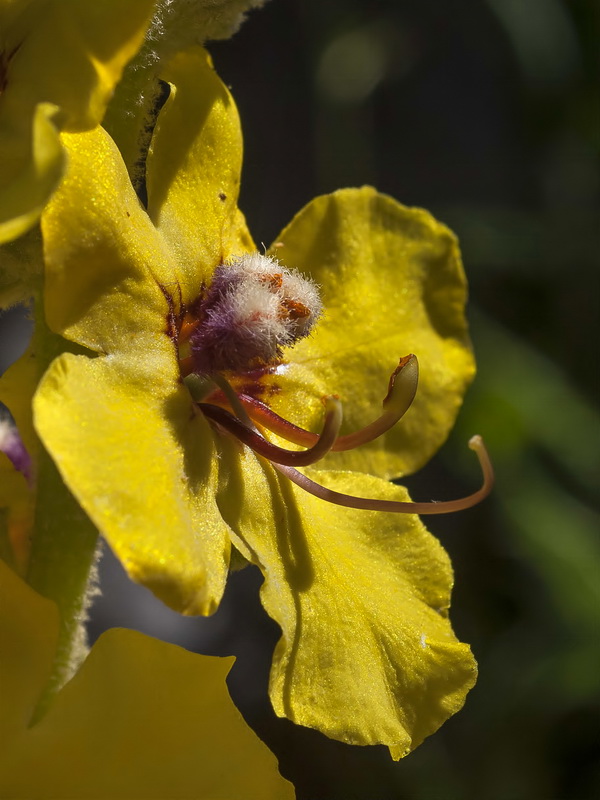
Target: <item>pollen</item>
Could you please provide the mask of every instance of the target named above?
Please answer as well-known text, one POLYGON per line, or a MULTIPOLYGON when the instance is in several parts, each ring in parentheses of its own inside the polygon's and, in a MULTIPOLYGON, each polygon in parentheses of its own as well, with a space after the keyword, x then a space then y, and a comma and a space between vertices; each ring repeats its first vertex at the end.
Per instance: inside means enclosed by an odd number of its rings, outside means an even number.
POLYGON ((283 275, 280 273, 274 273, 276 274, 260 276, 259 280, 264 283, 272 290, 278 290, 282 288, 283 284, 283 275))
POLYGON ((195 372, 208 375, 224 371, 242 372, 260 366, 278 363, 283 355, 283 348, 293 346, 295 342, 309 334, 323 311, 317 285, 296 271, 286 268, 275 259, 256 253, 239 256, 216 268, 211 283, 194 307, 199 320, 190 337, 191 358, 195 372))
POLYGON ((296 320, 305 319, 310 316, 310 309, 308 308, 302 303, 296 300, 289 298, 285 298, 280 305, 279 314, 292 320, 296 320))

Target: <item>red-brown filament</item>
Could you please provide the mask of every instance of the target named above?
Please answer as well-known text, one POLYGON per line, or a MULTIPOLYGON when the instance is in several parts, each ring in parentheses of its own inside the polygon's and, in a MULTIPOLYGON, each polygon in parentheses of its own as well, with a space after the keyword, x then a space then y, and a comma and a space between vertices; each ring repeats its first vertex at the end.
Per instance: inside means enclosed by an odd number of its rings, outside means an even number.
POLYGON ((434 502, 411 502, 393 501, 370 498, 362 498, 338 492, 327 488, 313 481, 292 467, 275 464, 273 466, 290 480, 309 493, 326 501, 335 504, 356 509, 415 514, 444 514, 467 509, 477 504, 490 494, 494 481, 493 468, 482 438, 476 434, 469 441, 469 447, 475 451, 481 466, 484 480, 481 488, 476 492, 466 497, 450 501, 434 502))
POLYGON ((377 420, 359 431, 344 437, 337 437, 342 419, 341 403, 335 398, 327 398, 325 420, 321 434, 309 433, 276 415, 265 405, 246 395, 237 395, 232 387, 222 375, 212 376, 221 391, 209 396, 226 402, 234 413, 212 402, 199 402, 198 407, 213 424, 234 436, 257 453, 270 461, 277 470, 305 491, 327 502, 356 509, 415 514, 442 514, 468 509, 489 495, 494 483, 493 467, 482 439, 478 434, 470 439, 469 446, 477 455, 483 474, 483 484, 477 492, 460 499, 438 502, 407 502, 357 497, 326 488, 299 472, 295 467, 313 465, 331 450, 345 450, 370 441, 389 429, 406 411, 415 394, 418 371, 417 358, 411 355, 401 360, 391 379, 388 393, 383 403, 384 412, 377 420), (281 448, 268 441, 254 423, 259 422, 295 444, 309 444, 308 450, 292 451, 281 448))
POLYGON ((198 406, 205 416, 220 427, 233 435, 260 455, 266 458, 275 464, 293 466, 306 466, 317 462, 329 452, 338 434, 342 419, 342 405, 336 398, 328 398, 324 424, 321 434, 317 436, 315 444, 311 447, 302 451, 292 451, 277 446, 265 439, 256 428, 250 428, 240 419, 221 407, 207 403, 199 403, 198 406))
MULTIPOLYGON (((335 451, 345 451, 375 440, 394 426, 404 415, 411 405, 417 390, 418 378, 418 362, 415 355, 411 354, 402 358, 390 378, 386 397, 383 402, 383 413, 374 421, 360 430, 337 438, 331 449, 335 451)), ((311 447, 317 442, 319 435, 299 427, 272 411, 268 405, 249 395, 239 393, 238 398, 250 418, 256 423, 266 428, 284 439, 300 446, 311 447)), ((210 396, 209 400, 216 403, 225 401, 222 391, 210 396)))

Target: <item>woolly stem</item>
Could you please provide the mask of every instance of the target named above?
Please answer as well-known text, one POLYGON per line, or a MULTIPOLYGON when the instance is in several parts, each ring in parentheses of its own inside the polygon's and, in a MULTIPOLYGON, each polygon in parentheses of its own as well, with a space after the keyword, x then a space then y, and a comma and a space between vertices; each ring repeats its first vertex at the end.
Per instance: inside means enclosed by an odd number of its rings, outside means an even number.
POLYGON ((66 488, 49 456, 43 451, 39 463, 35 520, 31 553, 26 580, 34 590, 57 604, 60 616, 60 626, 58 644, 51 674, 35 713, 34 720, 42 716, 53 696, 71 676, 87 652, 84 625, 89 601, 96 588, 90 585, 90 579, 96 560, 98 533, 66 488))
MULTIPOLYGON (((87 608, 95 586, 95 565, 98 537, 97 531, 67 488, 52 460, 37 439, 33 492, 35 506, 31 536, 31 549, 25 577, 30 586, 37 592, 56 603, 60 614, 60 626, 57 650, 50 677, 36 709, 34 719, 41 717, 52 697, 71 676, 86 654, 84 621, 87 608)), ((33 349, 38 376, 44 372, 55 356, 69 347, 65 340, 49 331, 44 320, 41 300, 39 296, 35 305, 36 323, 33 338, 33 349)))

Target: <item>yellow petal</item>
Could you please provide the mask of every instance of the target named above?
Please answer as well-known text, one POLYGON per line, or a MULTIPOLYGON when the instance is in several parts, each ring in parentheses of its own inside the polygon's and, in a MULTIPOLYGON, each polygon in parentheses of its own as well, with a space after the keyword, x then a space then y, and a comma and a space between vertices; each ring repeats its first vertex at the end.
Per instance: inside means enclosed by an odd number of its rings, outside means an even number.
POLYGON ((49 677, 58 639, 58 614, 55 604, 32 591, 16 574, 0 560, 0 679, 2 712, 0 716, 0 753, 6 753, 11 739, 28 725, 42 690, 49 677))
POLYGON ((327 459, 328 467, 361 470, 388 477, 411 472, 423 465, 446 439, 474 370, 464 315, 466 285, 457 243, 452 233, 423 210, 407 208, 369 187, 343 190, 316 199, 303 209, 281 234, 271 252, 289 266, 313 277, 321 287, 325 312, 312 334, 284 354, 289 365, 267 380, 282 390, 271 397, 274 409, 296 423, 319 430, 323 395, 338 394, 344 404, 344 433, 359 429, 379 416, 390 376, 401 357, 414 352, 420 363, 420 383, 413 407, 392 431, 370 444, 349 452, 331 454, 327 459))
POLYGON ((86 130, 98 124, 125 65, 138 49, 143 39, 154 4, 154 0, 108 0, 98 3, 75 0, 41 0, 41 2, 4 2, 0 7, 0 154, 0 242, 9 241, 21 235, 36 222, 45 204, 58 182, 64 166, 64 155, 58 139, 58 130, 86 130))
POLYGON ((64 166, 64 155, 53 119, 57 107, 42 102, 27 119, 9 128, 0 125, 0 243, 11 241, 25 232, 37 221, 48 198, 60 179, 64 166))
MULTIPOLYGON (((354 510, 332 505, 305 493, 249 455, 244 466, 248 502, 236 513, 224 497, 221 509, 238 536, 232 540, 245 556, 259 565, 266 578, 260 596, 267 612, 281 626, 283 635, 275 650, 270 687, 271 700, 277 714, 351 744, 386 744, 395 759, 405 756, 462 706, 467 692, 475 682, 476 666, 468 646, 456 640, 447 617, 453 576, 446 552, 416 516, 354 510)), ((306 471, 313 480, 343 493, 406 501, 406 491, 378 478, 353 473, 306 471)))
POLYGON ((209 279, 215 267, 235 253, 251 251, 254 247, 244 221, 237 211, 242 155, 242 138, 237 110, 230 94, 215 72, 207 53, 198 47, 175 56, 160 75, 171 84, 171 94, 159 116, 147 162, 148 207, 150 216, 169 244, 177 259, 179 278, 186 297, 191 300, 198 295, 202 282, 209 279))
POLYGON ((75 677, 60 691, 46 715, 28 730, 32 708, 46 676, 54 649, 58 624, 55 606, 35 593, 0 563, 0 623, 2 698, 0 765, 0 795, 12 798, 86 798, 134 800, 186 799, 229 800, 256 797, 266 800, 286 800, 294 797, 292 786, 279 776, 275 758, 244 722, 228 695, 225 679, 233 660, 199 656, 132 631, 113 629, 102 636, 75 677))
POLYGON ((119 557, 133 579, 145 585, 170 606, 186 614, 210 614, 216 609, 224 587, 229 557, 228 530, 216 506, 216 458, 211 430, 203 416, 195 414, 189 394, 179 379, 171 341, 159 333, 137 355, 89 358, 64 354, 53 362, 42 380, 34 400, 34 416, 37 432, 52 456, 67 485, 119 557))
POLYGON ((78 0, 47 0, 34 3, 4 3, 0 13, 0 23, 3 29, 5 53, 8 62, 1 112, 12 117, 29 114, 38 102, 52 102, 61 109, 61 129, 74 131, 92 128, 100 122, 108 101, 125 65, 141 45, 154 5, 154 0, 105 0, 101 3, 78 0))
POLYGON ((154 228, 133 190, 118 150, 106 132, 98 128, 85 134, 64 134, 62 138, 69 157, 69 166, 66 176, 45 211, 42 221, 46 267, 45 304, 48 325, 54 331, 99 352, 109 352, 128 347, 132 349, 148 346, 149 342, 144 343, 148 331, 165 331, 167 323, 168 305, 161 286, 176 295, 172 259, 160 236, 154 228))

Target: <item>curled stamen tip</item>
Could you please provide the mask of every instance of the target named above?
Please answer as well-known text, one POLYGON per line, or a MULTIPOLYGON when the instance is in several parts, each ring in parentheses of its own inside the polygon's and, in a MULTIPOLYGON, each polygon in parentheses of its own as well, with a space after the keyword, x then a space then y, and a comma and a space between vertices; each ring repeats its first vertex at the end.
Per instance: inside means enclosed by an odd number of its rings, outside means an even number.
POLYGON ((325 413, 326 421, 331 420, 328 425, 334 425, 336 429, 336 437, 340 427, 343 416, 343 406, 341 401, 337 395, 331 395, 333 396, 324 397, 323 401, 325 408, 325 413))
POLYGON ((483 484, 479 490, 468 496, 455 500, 436 502, 424 502, 398 501, 375 498, 358 497, 334 491, 314 482, 305 475, 292 468, 275 463, 276 468, 299 486, 315 496, 332 503, 347 507, 366 510, 413 514, 441 514, 459 511, 470 508, 485 498, 491 491, 494 481, 493 468, 481 436, 475 435, 469 441, 469 445, 476 453, 483 472, 483 484))
POLYGON ((483 472, 484 480, 484 485, 480 491, 482 498, 488 495, 493 487, 495 479, 493 466, 482 437, 479 435, 474 435, 469 440, 468 445, 471 450, 475 451, 480 463, 483 472))
POLYGON ((386 410, 390 405, 399 405, 407 410, 415 396, 417 388, 419 373, 418 359, 414 354, 410 354, 400 359, 398 365, 390 377, 388 387, 388 391, 383 401, 383 406, 386 410))

